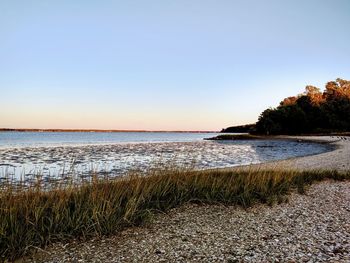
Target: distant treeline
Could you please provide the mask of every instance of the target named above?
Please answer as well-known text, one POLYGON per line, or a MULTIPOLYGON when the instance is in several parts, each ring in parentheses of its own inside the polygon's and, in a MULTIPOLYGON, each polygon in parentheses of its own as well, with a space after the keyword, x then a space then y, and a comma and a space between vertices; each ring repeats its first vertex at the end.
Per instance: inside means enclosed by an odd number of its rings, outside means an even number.
POLYGON ((248 133, 254 131, 255 127, 255 124, 246 124, 248 125, 233 126, 226 128, 225 128, 220 131, 223 133, 248 133))
POLYGON ((320 133, 341 132, 350 131, 350 81, 337 78, 336 81, 331 81, 327 83, 323 92, 315 86, 306 86, 304 93, 297 96, 285 98, 277 108, 270 108, 262 112, 256 125, 255 132, 261 134, 292 134, 315 133, 320 133))
POLYGON ((306 86, 305 92, 296 96, 285 98, 277 108, 269 108, 262 112, 256 124, 252 124, 239 126, 230 127, 222 130, 222 132, 248 132, 254 134, 264 134, 268 135, 285 134, 314 134, 350 132, 350 81, 337 78, 336 81, 331 81, 327 83, 322 93, 319 88, 312 86, 306 86))
POLYGON ((45 129, 19 128, 0 128, 0 132, 3 131, 10 132, 8 131, 17 132, 145 132, 147 131, 139 130, 109 130, 89 129, 45 129))

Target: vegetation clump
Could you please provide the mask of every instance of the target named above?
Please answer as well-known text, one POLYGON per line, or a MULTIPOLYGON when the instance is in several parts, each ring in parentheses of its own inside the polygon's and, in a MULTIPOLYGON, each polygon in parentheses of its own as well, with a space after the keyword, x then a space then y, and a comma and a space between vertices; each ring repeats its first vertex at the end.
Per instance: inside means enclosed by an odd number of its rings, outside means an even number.
POLYGON ((247 207, 257 202, 270 203, 285 200, 285 196, 290 190, 297 189, 302 193, 306 185, 318 180, 329 179, 341 180, 350 179, 350 172, 344 173, 333 171, 316 171, 300 172, 272 170, 268 171, 251 171, 215 170, 203 171, 175 170, 155 170, 144 176, 135 175, 119 179, 98 179, 78 185, 59 187, 48 190, 35 186, 23 189, 9 185, 3 187, 0 193, 0 260, 13 260, 29 252, 36 247, 43 247, 55 241, 65 241, 75 238, 86 239, 93 236, 113 234, 126 227, 141 224, 150 218, 154 212, 164 211, 188 202, 236 204, 247 207))
POLYGON ((245 125, 233 126, 226 128, 222 129, 221 132, 224 133, 247 133, 251 132, 255 130, 255 124, 249 124, 245 125))
POLYGON ((205 138, 205 140, 252 140, 265 139, 266 137, 254 135, 248 134, 223 134, 213 137, 209 138, 205 138))

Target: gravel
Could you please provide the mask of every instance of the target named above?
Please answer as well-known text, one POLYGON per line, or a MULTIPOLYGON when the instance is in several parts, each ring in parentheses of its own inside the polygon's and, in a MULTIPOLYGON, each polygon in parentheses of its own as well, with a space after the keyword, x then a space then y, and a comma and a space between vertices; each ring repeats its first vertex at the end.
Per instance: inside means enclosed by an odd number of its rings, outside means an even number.
POLYGON ((130 228, 112 237, 91 240, 87 242, 72 242, 68 244, 55 244, 43 251, 38 252, 34 258, 24 260, 30 262, 272 262, 350 262, 350 182, 340 182, 326 181, 312 185, 304 196, 293 192, 289 197, 289 202, 276 205, 270 207, 266 205, 257 205, 247 209, 233 206, 188 204, 172 210, 165 214, 158 214, 148 226, 130 228))

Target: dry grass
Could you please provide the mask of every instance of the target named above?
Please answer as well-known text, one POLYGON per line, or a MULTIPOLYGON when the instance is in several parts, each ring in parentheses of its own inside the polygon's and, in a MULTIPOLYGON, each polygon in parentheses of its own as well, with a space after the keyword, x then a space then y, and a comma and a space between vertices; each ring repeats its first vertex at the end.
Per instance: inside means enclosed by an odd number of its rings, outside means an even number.
POLYGON ((195 202, 235 204, 247 207, 257 202, 271 203, 284 201, 287 193, 293 189, 303 192, 306 185, 318 180, 331 179, 339 180, 350 179, 350 172, 344 173, 333 171, 321 171, 297 172, 276 170, 266 171, 234 171, 222 170, 196 171, 176 169, 151 170, 147 176, 131 175, 123 179, 113 180, 107 178, 94 180, 78 185, 67 185, 49 190, 45 190, 40 187, 35 187, 15 189, 9 185, 0 192, 0 260, 12 260, 30 252, 33 247, 43 247, 49 243, 77 238, 85 239, 97 235, 109 235, 129 226, 142 224, 154 213, 158 211, 164 211, 187 202, 195 202))

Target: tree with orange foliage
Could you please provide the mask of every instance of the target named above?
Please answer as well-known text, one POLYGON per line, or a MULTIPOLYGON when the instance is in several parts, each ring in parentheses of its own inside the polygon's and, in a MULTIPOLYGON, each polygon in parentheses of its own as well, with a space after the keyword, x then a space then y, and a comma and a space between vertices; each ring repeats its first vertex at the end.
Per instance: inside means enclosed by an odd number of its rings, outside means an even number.
POLYGON ((287 106, 294 105, 296 102, 298 98, 299 97, 292 96, 290 97, 285 98, 281 103, 280 101, 280 106, 287 106))
POLYGON ((337 77, 336 81, 331 81, 326 84, 326 88, 324 93, 324 97, 325 97, 328 99, 345 97, 350 99, 350 81, 345 80, 338 78, 337 77))
POLYGON ((309 86, 306 86, 305 91, 306 96, 308 96, 309 97, 312 104, 318 106, 325 101, 325 99, 322 93, 319 88, 316 87, 311 85, 307 85, 309 86))

